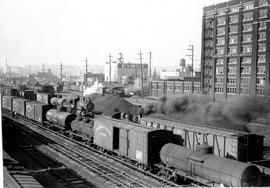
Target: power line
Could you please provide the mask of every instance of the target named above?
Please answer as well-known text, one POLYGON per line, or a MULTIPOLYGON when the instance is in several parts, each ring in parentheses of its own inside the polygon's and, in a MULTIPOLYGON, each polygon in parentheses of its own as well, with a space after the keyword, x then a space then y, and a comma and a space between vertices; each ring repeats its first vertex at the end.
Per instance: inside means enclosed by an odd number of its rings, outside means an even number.
POLYGON ((85 69, 86 67, 85 71, 86 69, 85 76, 85 86, 87 86, 87 80, 88 66, 87 61, 88 61, 86 57, 85 62, 85 69))
POLYGON ((190 57, 191 57, 192 65, 192 71, 191 69, 192 75, 191 76, 192 80, 191 91, 193 94, 194 77, 193 78, 194 70, 194 45, 189 45, 190 48, 186 49, 192 52, 191 53, 191 54, 186 55, 190 57))
POLYGON ((110 90, 111 88, 111 62, 112 56, 110 53, 108 57, 109 57, 109 76, 110 90))
POLYGON ((141 84, 142 94, 142 98, 143 96, 143 71, 142 58, 142 53, 140 50, 139 54, 140 58, 139 56, 141 68, 141 84))

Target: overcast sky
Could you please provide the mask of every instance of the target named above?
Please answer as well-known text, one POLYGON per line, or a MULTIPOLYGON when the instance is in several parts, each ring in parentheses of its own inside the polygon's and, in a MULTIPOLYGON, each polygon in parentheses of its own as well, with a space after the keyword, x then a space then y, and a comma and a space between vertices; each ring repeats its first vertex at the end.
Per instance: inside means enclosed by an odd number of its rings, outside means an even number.
POLYGON ((138 57, 139 49, 143 54, 144 62, 149 63, 149 51, 152 51, 152 61, 154 65, 159 66, 165 65, 170 66, 174 66, 178 65, 181 58, 186 58, 188 64, 191 61, 186 57, 188 45, 192 43, 195 47, 195 60, 200 60, 202 10, 204 6, 213 4, 225 1, 223 0, 111 0, 0 0, 0 63, 3 64, 7 56, 9 65, 22 65, 47 63, 48 64, 56 64, 61 61, 65 64, 71 64, 84 65, 83 60, 87 57, 90 64, 103 65, 108 59, 109 52, 115 60, 118 56, 118 52, 122 52, 125 60, 132 62, 139 62, 138 57))

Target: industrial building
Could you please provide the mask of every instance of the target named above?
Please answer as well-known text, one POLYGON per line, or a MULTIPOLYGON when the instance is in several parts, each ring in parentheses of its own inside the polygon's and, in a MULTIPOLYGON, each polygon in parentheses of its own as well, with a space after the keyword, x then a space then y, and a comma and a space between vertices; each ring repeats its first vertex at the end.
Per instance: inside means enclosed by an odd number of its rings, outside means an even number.
POLYGON ((148 64, 144 63, 141 64, 137 63, 124 62, 124 60, 121 53, 118 53, 121 55, 120 58, 117 58, 117 61, 114 61, 106 62, 105 67, 105 82, 117 82, 122 83, 124 84, 130 82, 128 81, 133 81, 137 78, 141 78, 141 72, 143 72, 143 76, 144 80, 146 80, 148 76, 148 64), (142 70, 141 68, 142 66, 142 70))
POLYGON ((201 77, 201 88, 203 93, 213 96, 213 100, 223 100, 236 95, 247 95, 264 97, 269 101, 270 88, 269 83, 270 41, 270 31, 269 0, 234 0, 210 6, 204 7, 203 11, 202 28, 202 43, 201 66, 202 72, 201 77))

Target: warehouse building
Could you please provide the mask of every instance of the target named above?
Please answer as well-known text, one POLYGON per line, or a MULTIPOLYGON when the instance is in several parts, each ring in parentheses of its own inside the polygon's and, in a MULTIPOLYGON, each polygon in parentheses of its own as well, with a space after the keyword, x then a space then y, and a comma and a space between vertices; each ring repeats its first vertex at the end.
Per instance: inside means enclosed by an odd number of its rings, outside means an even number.
POLYGON ((202 70, 201 87, 203 93, 213 96, 213 99, 221 100, 238 95, 247 95, 264 97, 269 101, 270 88, 269 83, 270 41, 270 20, 269 11, 270 4, 269 0, 234 0, 210 6, 204 7, 202 23, 202 53, 201 66, 202 70))

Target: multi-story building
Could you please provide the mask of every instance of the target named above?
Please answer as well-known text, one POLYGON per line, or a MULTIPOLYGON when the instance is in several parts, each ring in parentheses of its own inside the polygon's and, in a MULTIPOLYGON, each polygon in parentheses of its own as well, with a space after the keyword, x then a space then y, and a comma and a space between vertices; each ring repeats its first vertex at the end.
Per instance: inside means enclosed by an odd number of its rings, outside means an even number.
POLYGON ((143 63, 142 65, 138 63, 125 63, 121 61, 114 61, 110 63, 107 62, 105 65, 105 82, 109 82, 111 77, 111 81, 113 82, 117 82, 124 83, 128 80, 130 80, 130 79, 134 81, 136 78, 141 77, 141 72, 142 72, 143 72, 143 76, 144 80, 146 80, 148 76, 148 64, 143 63), (142 67, 142 71, 141 70, 141 66, 142 67))
POLYGON ((202 36, 202 54, 201 65, 202 73, 201 88, 203 93, 212 95, 214 99, 226 99, 232 96, 239 95, 248 95, 265 97, 269 101, 270 89, 269 81, 270 45, 270 0, 234 0, 210 6, 204 7, 203 11, 202 36))

